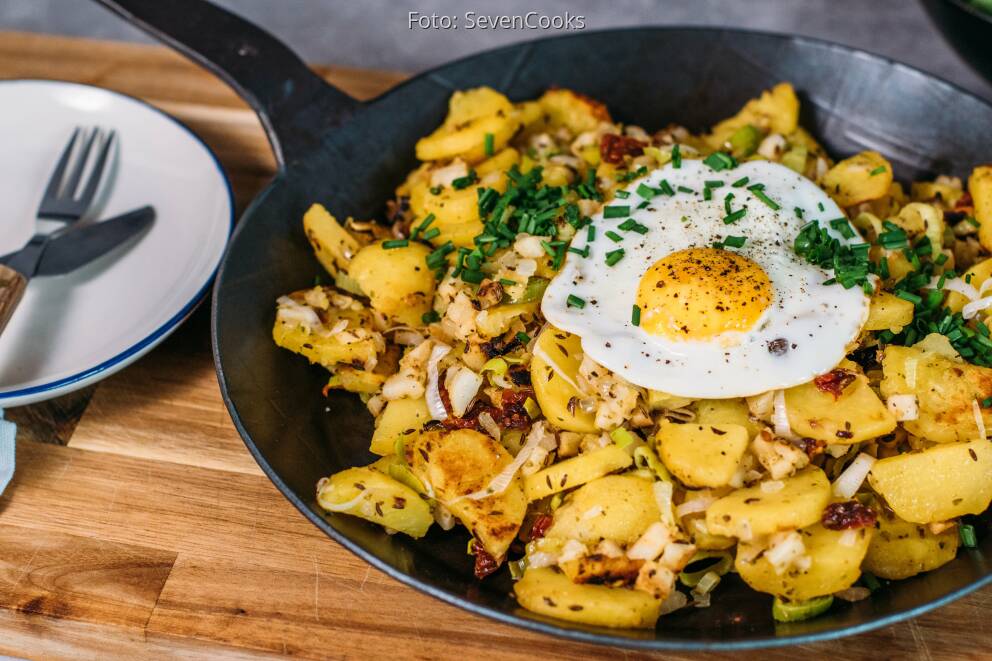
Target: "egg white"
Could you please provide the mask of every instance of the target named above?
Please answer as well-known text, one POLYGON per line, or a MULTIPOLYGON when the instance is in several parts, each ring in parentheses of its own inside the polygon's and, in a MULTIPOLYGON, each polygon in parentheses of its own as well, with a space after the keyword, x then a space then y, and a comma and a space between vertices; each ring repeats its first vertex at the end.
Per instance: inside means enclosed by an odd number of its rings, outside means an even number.
POLYGON ((844 289, 840 284, 823 284, 833 275, 805 261, 794 253, 793 242, 803 225, 814 219, 842 243, 861 243, 860 236, 848 240, 826 223, 845 214, 818 185, 780 164, 755 160, 717 173, 700 160, 683 160, 680 169, 669 165, 628 186, 629 198, 613 200, 609 206, 629 204, 631 215, 609 220, 601 212, 591 217, 596 239, 587 242, 587 229, 580 230, 570 245, 580 250, 588 247, 588 258, 570 252, 562 269, 550 284, 542 301, 542 313, 552 325, 580 336, 584 353, 636 385, 691 398, 726 398, 746 396, 802 384, 838 365, 867 319, 868 298, 860 288, 844 289), (631 323, 632 311, 641 278, 653 263, 672 252, 693 247, 708 247, 730 235, 747 237, 744 247, 728 249, 750 258, 764 269, 773 286, 772 303, 749 332, 726 333, 707 340, 674 340, 648 333, 631 323), (694 191, 652 197, 646 209, 635 209, 644 200, 635 191, 641 182, 656 189, 665 179, 673 189, 683 186, 694 191), (765 194, 781 206, 775 211, 747 190, 730 184, 748 176, 748 185, 763 183, 765 194), (745 217, 726 226, 724 197, 734 192, 732 208, 748 207, 745 217), (650 229, 645 235, 617 229, 628 216, 650 229), (625 257, 613 267, 607 267, 605 254, 624 247, 625 257), (703 199, 704 181, 724 181, 723 187, 713 189, 710 202, 703 199), (769 351, 769 342, 784 338, 788 348, 782 355, 769 351), (569 294, 587 301, 582 309, 567 305, 569 294), (610 229, 625 238, 617 244, 604 234, 610 229))

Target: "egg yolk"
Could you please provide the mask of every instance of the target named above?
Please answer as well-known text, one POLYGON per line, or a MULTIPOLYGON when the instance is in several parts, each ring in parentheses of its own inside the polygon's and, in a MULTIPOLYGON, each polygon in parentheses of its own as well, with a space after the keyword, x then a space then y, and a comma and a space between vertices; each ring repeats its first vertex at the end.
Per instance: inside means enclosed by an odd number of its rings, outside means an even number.
POLYGON ((772 285, 765 271, 752 260, 730 251, 708 247, 684 249, 670 254, 654 263, 641 279, 635 300, 641 311, 640 326, 646 332, 676 340, 703 340, 730 331, 745 331, 753 327, 772 301, 772 285))

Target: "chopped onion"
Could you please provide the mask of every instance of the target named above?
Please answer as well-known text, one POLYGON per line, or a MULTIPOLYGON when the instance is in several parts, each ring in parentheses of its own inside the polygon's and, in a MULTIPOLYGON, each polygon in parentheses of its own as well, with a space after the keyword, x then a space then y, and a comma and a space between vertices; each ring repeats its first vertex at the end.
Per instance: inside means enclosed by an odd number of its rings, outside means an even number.
POLYGON ((806 554, 806 549, 801 536, 798 532, 793 531, 788 533, 774 535, 772 544, 766 551, 764 556, 772 566, 776 574, 780 575, 802 556, 806 554))
POLYGON ((288 296, 282 296, 277 299, 278 308, 277 311, 277 318, 281 320, 293 322, 306 327, 311 330, 314 330, 322 325, 319 317, 315 311, 310 307, 299 303, 288 296))
POLYGON ((983 440, 987 438, 986 428, 979 403, 977 399, 973 399, 972 408, 978 432, 978 437, 983 440))
POLYGON ((500 494, 508 488, 517 472, 544 440, 545 432, 543 421, 533 426, 525 444, 517 454, 513 461, 504 468, 501 472, 491 479, 487 486, 479 490, 462 496, 457 499, 481 500, 487 497, 500 494))
POLYGON ((919 410, 916 396, 912 394, 897 394, 889 396, 886 400, 886 405, 897 421, 910 421, 918 419, 919 415, 919 410))
POLYGON ((339 319, 335 324, 329 331, 329 335, 333 336, 338 334, 345 330, 348 326, 349 322, 347 319, 339 319))
POLYGON ((851 548, 856 544, 858 536, 857 530, 853 529, 847 529, 842 534, 838 540, 839 545, 851 548))
POLYGON ((367 493, 362 490, 357 496, 350 500, 343 503, 328 503, 318 497, 318 501, 322 508, 331 512, 347 512, 353 509, 357 505, 366 497, 367 493))
POLYGON ((587 520, 601 515, 604 511, 603 506, 597 504, 585 511, 581 516, 581 520, 587 520))
POLYGON ((561 378, 568 384, 576 390, 582 392, 582 388, 569 376, 563 370, 548 353, 536 344, 533 348, 533 355, 539 358, 545 362, 559 378, 561 378))
POLYGON ((979 311, 992 307, 992 297, 985 297, 969 302, 963 307, 961 312, 964 319, 971 319, 975 317, 979 311))
POLYGON ((708 607, 710 602, 710 595, 721 581, 721 577, 716 571, 709 571, 702 576, 697 584, 691 591, 696 607, 708 607))
POLYGON ((452 409, 451 413, 456 417, 462 417, 470 406, 484 380, 482 376, 467 367, 459 365, 449 369, 446 374, 445 381, 445 386, 449 396, 449 400, 452 409))
POLYGON ((405 329, 401 330, 397 330, 392 337, 395 344, 405 346, 417 346, 425 341, 425 337, 420 333, 413 330, 405 329))
MULTIPOLYGON (((945 278, 942 289, 946 291, 952 291, 961 294, 970 301, 974 301, 980 297, 981 293, 974 287, 960 278, 945 278)), ((926 287, 931 288, 936 288, 942 276, 934 276, 926 287)))
POLYGON ((833 493, 837 498, 850 499, 855 495, 867 477, 876 459, 868 454, 861 452, 855 458, 836 479, 833 484, 833 493))
POLYGON ((478 415, 478 421, 485 431, 496 441, 500 441, 501 437, 501 430, 492 417, 488 412, 484 411, 478 415))
POLYGON ((440 420, 444 420, 448 418, 448 413, 440 396, 438 380, 439 379, 438 368, 438 364, 451 350, 450 346, 438 343, 432 350, 427 365, 427 385, 425 396, 428 409, 433 419, 440 420))
POLYGON ((774 430, 776 436, 790 440, 795 440, 796 438, 791 429, 789 422, 785 403, 784 390, 779 390, 775 392, 773 403, 772 419, 774 430))
POLYGON ((834 593, 833 596, 842 600, 850 602, 860 601, 870 596, 871 592, 869 588, 862 586, 853 586, 834 593))
POLYGON ((660 480, 653 483, 653 493, 661 515, 662 521, 674 529, 676 526, 673 514, 673 483, 664 480, 660 480))
POLYGON ((438 504, 434 509, 433 513, 435 520, 443 530, 447 531, 453 529, 457 522, 453 514, 442 505, 438 504))
POLYGON ((450 186, 455 179, 463 178, 468 175, 468 166, 462 159, 455 159, 451 164, 437 169, 432 172, 430 182, 432 187, 443 186, 450 186))
POLYGON ((659 614, 664 615, 670 613, 685 607, 688 602, 688 599, 685 594, 677 590, 672 590, 666 599, 661 603, 659 614))
POLYGON ((536 552, 528 556, 528 567, 535 568, 539 568, 552 566, 558 564, 559 558, 557 554, 546 552, 536 552))
POLYGON ((691 514, 705 512, 712 503, 717 499, 712 496, 707 495, 685 501, 675 508, 676 517, 681 518, 691 514))
POLYGON ((534 236, 524 233, 518 235, 514 243, 513 248, 521 257, 536 259, 545 255, 545 251, 541 241, 548 241, 551 237, 539 236, 534 236))
POLYGON ((575 539, 569 539, 564 545, 558 558, 558 562, 562 563, 582 558, 588 554, 588 549, 583 543, 575 539))
POLYGON ((669 528, 660 522, 654 522, 645 531, 627 550, 627 557, 636 560, 653 560, 663 553, 666 546, 673 540, 669 528))

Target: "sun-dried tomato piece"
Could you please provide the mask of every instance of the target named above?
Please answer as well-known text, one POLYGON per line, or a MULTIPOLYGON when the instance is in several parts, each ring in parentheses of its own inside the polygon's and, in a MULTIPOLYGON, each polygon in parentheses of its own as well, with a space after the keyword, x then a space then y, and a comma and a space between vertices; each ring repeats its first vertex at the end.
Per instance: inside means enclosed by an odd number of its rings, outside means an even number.
POLYGON ((816 439, 805 437, 798 441, 799 446, 807 455, 811 459, 821 454, 825 451, 827 443, 821 439, 816 439))
POLYGON ((819 376, 814 379, 814 385, 822 392, 830 393, 836 401, 847 386, 854 382, 857 376, 855 372, 841 368, 837 368, 829 372, 819 376))
POLYGON ((548 514, 541 514, 534 519, 528 539, 528 541, 541 538, 545 536, 553 521, 553 517, 548 514))
POLYGON ((874 526, 878 515, 869 507, 855 500, 831 503, 825 510, 821 518, 822 525, 828 529, 837 531, 874 526))
POLYGON ((499 568, 500 562, 487 552, 478 540, 473 540, 473 553, 475 558, 474 571, 475 577, 480 580, 493 573, 499 568))
POLYGON ((632 137, 613 134, 604 134, 601 139, 600 146, 600 154, 603 161, 612 164, 618 164, 622 162, 625 156, 638 156, 643 154, 646 143, 637 139, 632 137))

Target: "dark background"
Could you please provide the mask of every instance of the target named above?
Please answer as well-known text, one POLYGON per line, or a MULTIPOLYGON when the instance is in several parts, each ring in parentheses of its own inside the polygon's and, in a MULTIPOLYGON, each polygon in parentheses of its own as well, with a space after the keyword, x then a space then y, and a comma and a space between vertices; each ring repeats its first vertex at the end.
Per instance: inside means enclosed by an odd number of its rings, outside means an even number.
MULTIPOLYGON (((538 30, 465 30, 464 13, 471 10, 481 14, 524 14, 534 10, 546 15, 584 15, 586 29, 653 24, 726 25, 815 36, 876 52, 938 74, 992 100, 992 86, 970 71, 934 30, 916 0, 552 0, 217 0, 222 4, 267 27, 312 62, 411 71, 418 71, 463 55, 506 43, 534 38, 544 33, 538 30), (409 29, 410 11, 458 16, 460 29, 409 29)), ((143 35, 88 0, 3 0, 0 4, 0 29, 50 32, 105 38, 148 41, 143 35)), ((161 0, 175 5, 181 8, 182 0, 161 0)))

